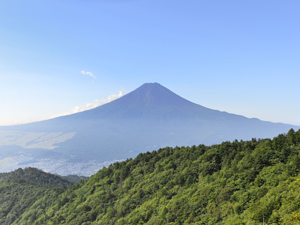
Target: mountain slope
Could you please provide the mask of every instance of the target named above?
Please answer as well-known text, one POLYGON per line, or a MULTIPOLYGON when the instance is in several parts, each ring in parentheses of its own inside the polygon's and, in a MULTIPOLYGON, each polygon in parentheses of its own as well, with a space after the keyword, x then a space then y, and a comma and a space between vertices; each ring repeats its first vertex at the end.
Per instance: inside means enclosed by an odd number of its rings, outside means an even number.
POLYGON ((59 194, 63 193, 67 189, 63 187, 56 187, 44 186, 22 179, 11 179, 0 182, 0 224, 10 225, 25 212, 28 208, 32 207, 36 203, 44 198, 48 201, 43 203, 42 207, 36 208, 39 213, 45 212, 44 210, 47 206, 51 206, 53 202, 55 202, 59 194))
POLYGON ((61 178, 58 176, 44 172, 35 168, 25 168, 24 170, 20 169, 13 171, 9 173, 0 173, 0 224, 5 224, 10 225, 21 215, 29 208, 33 206, 37 202, 42 201, 44 197, 48 201, 43 203, 42 207, 38 207, 34 206, 41 214, 48 205, 50 207, 57 197, 66 190, 66 186, 72 185, 73 183, 61 178))
MULTIPOLYGON (((135 159, 130 159, 104 168, 87 180, 71 187, 67 191, 60 195, 55 203, 46 209, 44 213, 37 215, 37 211, 33 207, 28 210, 16 220, 15 224, 121 224, 151 224, 155 225, 162 224, 176 225, 183 224, 223 224, 227 225, 260 224, 264 221, 268 224, 298 224, 297 217, 299 211, 300 181, 300 130, 296 132, 290 130, 287 135, 280 134, 273 139, 226 142, 218 145, 208 146, 203 145, 188 147, 164 148, 156 151, 139 154, 135 159), (32 221, 27 218, 37 218, 32 221)), ((44 204, 41 200, 39 204, 44 204)))
POLYGON ((41 185, 48 186, 56 187, 59 186, 69 186, 74 184, 76 182, 72 182, 59 176, 49 173, 47 173, 38 169, 28 167, 30 168, 25 168, 24 170, 20 168, 14 171, 6 173, 0 173, 0 182, 2 182, 6 180, 10 180, 14 179, 14 180, 18 179, 22 179, 31 182, 41 185))
POLYGON ((61 176, 62 178, 69 181, 73 183, 78 183, 82 180, 86 180, 90 177, 81 176, 73 175, 68 175, 66 176, 61 176))
POLYGON ((229 140, 240 139, 247 140, 253 137, 260 138, 272 138, 278 134, 287 132, 290 128, 299 129, 299 127, 285 124, 267 122, 209 109, 191 102, 179 96, 157 83, 146 83, 132 92, 114 101, 90 110, 45 121, 16 126, 0 127, 0 150, 7 157, 16 157, 17 152, 21 152, 28 161, 21 162, 26 166, 39 166, 44 165, 43 170, 48 165, 47 170, 57 174, 66 171, 65 175, 75 173, 83 175, 90 175, 94 173, 102 166, 107 165, 115 160, 123 160, 130 157, 134 157, 139 153, 167 146, 189 146, 200 143, 207 144, 214 144, 229 140), (62 164, 53 169, 53 162, 49 159, 56 158, 61 159, 62 164), (78 168, 78 162, 84 162, 84 166, 78 168), (6 151, 9 146, 13 151, 6 151), (25 152, 19 149, 25 147, 25 152), (49 170, 50 165, 53 170, 49 170))

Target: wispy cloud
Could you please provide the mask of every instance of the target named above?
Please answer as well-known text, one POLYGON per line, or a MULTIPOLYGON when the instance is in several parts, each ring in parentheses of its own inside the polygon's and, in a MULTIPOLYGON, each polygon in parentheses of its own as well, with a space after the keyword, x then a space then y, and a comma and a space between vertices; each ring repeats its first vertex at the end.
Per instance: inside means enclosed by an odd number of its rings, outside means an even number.
POLYGON ((92 74, 94 73, 89 72, 81 71, 81 74, 86 75, 88 75, 94 78, 95 80, 96 78, 96 76, 92 74))
POLYGON ((110 102, 119 98, 123 96, 127 93, 126 91, 122 91, 120 90, 118 94, 113 94, 107 97, 108 98, 104 98, 101 100, 97 99, 93 102, 91 103, 87 103, 81 107, 77 106, 73 108, 69 111, 61 114, 50 117, 49 119, 57 117, 62 116, 68 115, 80 112, 95 108, 99 106, 110 102))
POLYGON ((124 90, 122 91, 120 90, 118 94, 114 94, 110 95, 106 98, 104 98, 101 100, 97 99, 93 102, 91 103, 87 103, 81 107, 77 106, 73 108, 69 111, 64 113, 59 114, 48 117, 45 117, 37 119, 28 119, 18 120, 12 121, 0 122, 0 126, 5 126, 22 124, 40 121, 46 120, 62 116, 64 116, 80 112, 87 110, 92 109, 99 106, 110 102, 119 98, 123 96, 128 92, 124 90))

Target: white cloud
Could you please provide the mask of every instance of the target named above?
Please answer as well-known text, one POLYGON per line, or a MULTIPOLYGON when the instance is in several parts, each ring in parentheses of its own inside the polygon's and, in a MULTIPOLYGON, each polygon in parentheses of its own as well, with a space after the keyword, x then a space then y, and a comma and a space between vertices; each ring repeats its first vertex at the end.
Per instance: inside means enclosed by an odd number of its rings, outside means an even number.
POLYGON ((100 100, 98 99, 91 103, 87 103, 81 107, 77 106, 73 108, 68 112, 67 112, 57 115, 50 117, 49 119, 57 117, 62 116, 68 115, 80 112, 95 108, 99 106, 110 102, 119 98, 123 96, 127 93, 126 91, 122 91, 120 90, 118 94, 113 94, 109 96, 105 99, 100 100))
POLYGON ((1 122, 0 120, 0 126, 7 126, 12 125, 23 124, 28 123, 41 121, 50 119, 62 116, 64 116, 80 112, 87 110, 92 109, 99 106, 110 102, 123 96, 128 92, 126 91, 122 91, 120 90, 118 94, 113 94, 107 97, 108 98, 104 98, 101 100, 97 99, 93 102, 91 103, 87 103, 81 107, 77 106, 71 109, 70 111, 52 116, 48 117, 44 117, 39 119, 25 119, 21 120, 9 121, 1 122))
POLYGON ((96 75, 95 77, 91 72, 87 72, 85 73, 96 79, 96 75))
POLYGON ((80 72, 84 75, 88 75, 94 78, 95 80, 96 78, 95 74, 94 76, 93 74, 94 73, 82 71, 80 72))

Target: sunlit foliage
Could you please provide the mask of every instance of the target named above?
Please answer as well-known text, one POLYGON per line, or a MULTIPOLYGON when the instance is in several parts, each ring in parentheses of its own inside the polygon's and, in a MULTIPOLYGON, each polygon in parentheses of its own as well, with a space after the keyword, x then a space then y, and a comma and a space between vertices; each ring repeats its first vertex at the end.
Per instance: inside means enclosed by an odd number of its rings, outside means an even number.
MULTIPOLYGON (((297 224, 299 219, 300 187, 300 132, 291 130, 286 134, 281 134, 273 139, 225 142, 218 145, 206 146, 202 145, 187 147, 167 147, 156 151, 139 154, 136 158, 116 163, 101 170, 86 181, 82 180, 77 184, 70 187, 41 213, 36 209, 36 205, 27 209, 15 224, 109 224, 206 224, 243 225, 262 224, 263 220, 268 224, 297 224)), ((35 204, 45 204, 49 201, 44 197, 35 204)))

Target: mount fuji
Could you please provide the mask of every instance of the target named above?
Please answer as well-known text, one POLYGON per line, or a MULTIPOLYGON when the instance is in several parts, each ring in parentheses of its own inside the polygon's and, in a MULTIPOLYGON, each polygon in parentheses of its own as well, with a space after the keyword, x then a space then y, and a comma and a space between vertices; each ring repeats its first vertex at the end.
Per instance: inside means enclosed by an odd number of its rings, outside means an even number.
POLYGON ((203 144, 209 145, 237 139, 248 140, 252 138, 271 138, 281 133, 286 133, 292 128, 298 131, 300 127, 286 124, 268 122, 207 108, 184 99, 158 83, 146 83, 135 90, 120 98, 111 102, 93 109, 44 121, 20 125, 0 127, 0 171, 12 170, 19 167, 34 166, 49 172, 55 172, 62 175, 73 173, 81 175, 88 175, 92 174, 90 165, 94 165, 93 170, 97 171, 101 167, 115 160, 123 160, 127 158, 134 157, 141 152, 151 151, 166 146, 187 146, 203 144))

